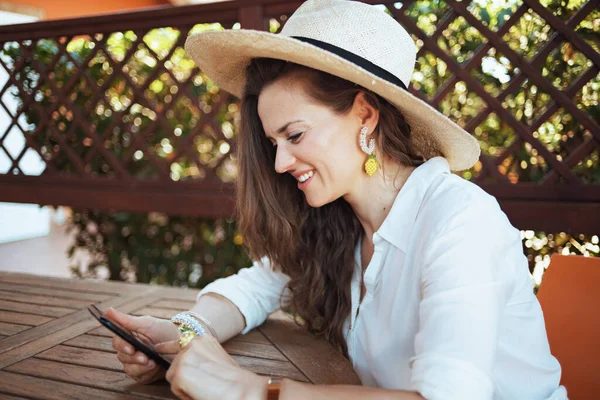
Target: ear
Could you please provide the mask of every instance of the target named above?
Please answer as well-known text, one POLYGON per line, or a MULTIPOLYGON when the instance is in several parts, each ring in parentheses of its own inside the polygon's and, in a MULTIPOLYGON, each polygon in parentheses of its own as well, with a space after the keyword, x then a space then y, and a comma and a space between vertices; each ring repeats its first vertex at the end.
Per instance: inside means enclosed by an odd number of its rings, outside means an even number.
POLYGON ((369 129, 368 135, 371 135, 377 126, 379 121, 379 110, 376 108, 368 101, 367 96, 368 96, 364 91, 360 91, 355 97, 352 109, 352 112, 358 120, 361 127, 366 125, 369 129))

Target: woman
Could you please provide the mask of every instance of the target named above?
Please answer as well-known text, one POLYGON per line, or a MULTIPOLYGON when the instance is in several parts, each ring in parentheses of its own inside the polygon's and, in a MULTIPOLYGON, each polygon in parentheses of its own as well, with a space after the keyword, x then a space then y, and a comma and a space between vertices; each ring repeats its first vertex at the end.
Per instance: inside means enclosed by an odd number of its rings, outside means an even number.
MULTIPOLYGON (((280 35, 251 31, 206 32, 189 38, 185 48, 204 72, 226 90, 242 98, 242 123, 238 147, 239 172, 238 191, 239 226, 255 264, 234 276, 218 280, 201 291, 192 312, 173 320, 186 330, 181 338, 175 325, 149 317, 135 318, 111 310, 108 315, 156 345, 156 351, 177 356, 166 376, 175 394, 184 399, 266 399, 268 379, 241 369, 218 344, 240 333, 245 333, 262 323, 269 313, 288 303, 309 331, 325 338, 351 360, 364 386, 312 386, 284 379, 279 387, 281 399, 332 398, 359 399, 566 399, 566 390, 558 385, 561 367, 549 351, 542 313, 533 291, 519 235, 492 197, 449 171, 470 168, 480 156, 477 142, 467 133, 406 91, 417 53, 410 37, 392 18, 376 8, 356 2, 336 0, 308 1, 289 19, 280 35)), ((116 337, 113 343, 128 375, 145 384, 163 376, 156 366, 116 337)))

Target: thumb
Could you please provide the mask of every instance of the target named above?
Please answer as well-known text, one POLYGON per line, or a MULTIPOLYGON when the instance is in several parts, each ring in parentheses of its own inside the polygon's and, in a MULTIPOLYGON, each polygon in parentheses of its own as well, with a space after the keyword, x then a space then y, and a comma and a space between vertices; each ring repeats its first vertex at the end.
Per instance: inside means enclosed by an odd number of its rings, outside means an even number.
POLYGON ((148 327, 143 318, 138 317, 129 315, 118 311, 111 307, 105 313, 105 317, 110 320, 120 325, 126 329, 130 331, 138 331, 148 327))

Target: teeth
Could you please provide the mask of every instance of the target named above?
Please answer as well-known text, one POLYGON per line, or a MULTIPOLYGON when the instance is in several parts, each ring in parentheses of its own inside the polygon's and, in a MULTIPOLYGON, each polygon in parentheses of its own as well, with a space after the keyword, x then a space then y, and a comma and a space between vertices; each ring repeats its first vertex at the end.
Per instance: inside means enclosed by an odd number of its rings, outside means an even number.
POLYGON ((302 183, 303 182, 304 182, 314 175, 314 171, 310 171, 304 174, 299 177, 298 176, 298 181, 302 183))

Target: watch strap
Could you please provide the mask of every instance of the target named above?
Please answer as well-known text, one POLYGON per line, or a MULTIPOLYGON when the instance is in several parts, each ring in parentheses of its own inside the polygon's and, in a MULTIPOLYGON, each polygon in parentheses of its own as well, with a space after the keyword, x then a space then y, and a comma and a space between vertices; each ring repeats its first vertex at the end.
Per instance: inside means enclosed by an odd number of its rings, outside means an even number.
POLYGON ((270 377, 268 382, 267 385, 267 400, 277 400, 279 399, 280 389, 282 378, 280 377, 270 377))

